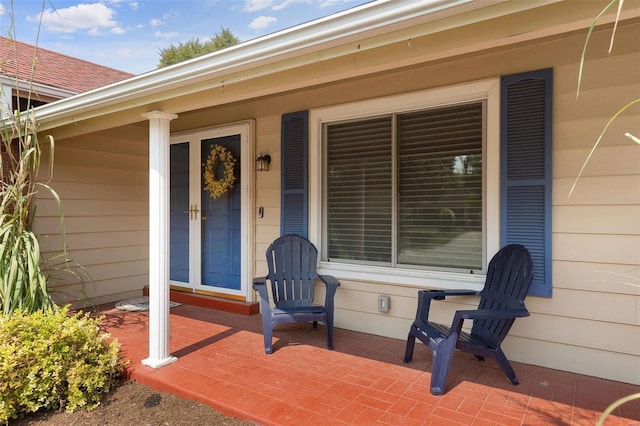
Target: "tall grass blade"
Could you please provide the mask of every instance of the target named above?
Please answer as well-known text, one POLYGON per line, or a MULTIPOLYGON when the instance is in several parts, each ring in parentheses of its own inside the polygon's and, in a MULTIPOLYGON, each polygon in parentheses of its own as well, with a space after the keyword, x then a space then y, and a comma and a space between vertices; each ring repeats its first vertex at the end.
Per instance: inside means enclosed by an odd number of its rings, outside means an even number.
POLYGON ((617 408, 621 405, 628 402, 636 399, 640 399, 640 393, 635 393, 637 394, 632 394, 617 400, 613 403, 602 413, 601 417, 597 420, 596 426, 602 426, 606 420, 609 415, 617 408))
POLYGON ((622 9, 624 2, 624 0, 619 0, 618 8, 614 24, 614 28, 613 29, 608 52, 611 53, 612 51, 616 32, 622 9))
POLYGON ((615 4, 618 0, 611 0, 609 4, 596 16, 590 25, 588 31, 586 39, 584 44, 579 66, 577 87, 576 94, 576 99, 578 99, 580 91, 582 79, 584 65, 586 54, 587 47, 589 43, 591 36, 599 18, 604 15, 609 8, 615 4))
POLYGON ((637 99, 630 102, 624 106, 613 115, 609 120, 606 125, 601 132, 599 136, 589 153, 580 170, 577 175, 569 192, 568 198, 569 196, 570 198, 574 190, 587 165, 607 130, 612 123, 616 118, 624 112, 635 104, 640 103, 640 99, 637 99))
MULTIPOLYGON (((27 313, 54 307, 49 287, 56 278, 54 272, 63 270, 84 289, 84 282, 88 275, 68 257, 67 253, 63 210, 60 197, 50 185, 53 176, 55 144, 51 135, 41 140, 48 148, 48 175, 39 177, 42 154, 42 145, 38 138, 38 124, 32 106, 33 84, 38 58, 36 47, 32 59, 28 89, 21 89, 20 75, 14 76, 18 99, 25 99, 27 106, 25 110, 10 111, 7 106, 12 104, 10 98, 1 101, 0 135, 3 147, 0 165, 0 311, 7 316, 17 310, 27 313), (33 231, 33 224, 36 219, 36 196, 40 191, 48 193, 57 203, 60 220, 61 250, 46 260, 42 255, 38 237, 33 231)), ((10 3, 11 26, 7 35, 8 41, 15 40, 15 30, 13 18, 13 2, 10 3)), ((20 56, 15 43, 15 57, 20 56)), ((38 25, 37 41, 42 28, 38 25)), ((47 1, 43 0, 42 7, 43 12, 47 1)))

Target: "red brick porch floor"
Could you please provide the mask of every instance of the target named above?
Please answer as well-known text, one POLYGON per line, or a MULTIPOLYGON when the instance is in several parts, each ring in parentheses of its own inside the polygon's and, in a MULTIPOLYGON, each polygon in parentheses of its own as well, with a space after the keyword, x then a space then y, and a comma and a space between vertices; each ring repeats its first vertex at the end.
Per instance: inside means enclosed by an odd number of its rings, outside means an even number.
MULTIPOLYGON (((615 399, 640 391, 638 386, 518 363, 513 363, 521 385, 512 386, 493 361, 477 362, 473 356, 457 352, 449 378, 448 391, 444 396, 432 396, 429 392, 431 354, 426 347, 417 345, 411 365, 403 365, 404 341, 335 328, 335 351, 326 350, 324 329, 313 330, 309 324, 281 325, 275 330, 274 354, 264 355, 260 315, 245 316, 188 305, 170 309, 170 351, 179 361, 157 370, 140 364, 140 360, 148 356, 148 312, 128 312, 111 309, 103 310, 105 329, 120 341, 125 358, 130 360, 130 377, 137 382, 210 405, 223 413, 264 425, 529 425, 594 425, 602 411, 615 399)), ((607 421, 606 425, 640 425, 640 400, 621 406, 607 421)))

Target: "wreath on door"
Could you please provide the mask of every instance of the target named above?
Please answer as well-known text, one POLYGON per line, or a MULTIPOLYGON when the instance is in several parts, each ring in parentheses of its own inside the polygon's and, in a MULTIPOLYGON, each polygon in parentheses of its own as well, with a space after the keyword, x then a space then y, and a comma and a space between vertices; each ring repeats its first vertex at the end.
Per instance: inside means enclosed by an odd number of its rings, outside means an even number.
POLYGON ((225 147, 218 145, 214 145, 210 153, 204 166, 204 189, 209 191, 210 195, 213 199, 219 198, 232 188, 236 178, 234 173, 235 163, 236 162, 231 152, 225 147), (220 180, 217 175, 217 168, 221 162, 224 166, 224 174, 220 180))

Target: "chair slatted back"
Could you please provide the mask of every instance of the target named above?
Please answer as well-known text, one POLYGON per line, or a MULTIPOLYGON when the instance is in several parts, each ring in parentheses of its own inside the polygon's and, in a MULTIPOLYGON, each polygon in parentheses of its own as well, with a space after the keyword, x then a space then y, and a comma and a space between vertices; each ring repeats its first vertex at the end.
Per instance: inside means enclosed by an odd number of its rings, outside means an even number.
MULTIPOLYGON (((495 255, 489 264, 484 289, 480 292, 481 297, 478 309, 499 310, 525 307, 524 300, 528 292, 533 276, 533 269, 531 257, 528 251, 524 246, 517 244, 512 244, 504 247, 495 255)), ((497 348, 505 338, 515 319, 476 319, 473 324, 471 334, 479 337, 497 348)))
POLYGON ((316 270, 317 250, 313 244, 305 238, 297 235, 285 235, 275 240, 268 248, 266 252, 269 272, 268 278, 271 283, 272 296, 276 306, 291 307, 310 306, 313 301, 315 290, 315 281, 318 276, 316 270))

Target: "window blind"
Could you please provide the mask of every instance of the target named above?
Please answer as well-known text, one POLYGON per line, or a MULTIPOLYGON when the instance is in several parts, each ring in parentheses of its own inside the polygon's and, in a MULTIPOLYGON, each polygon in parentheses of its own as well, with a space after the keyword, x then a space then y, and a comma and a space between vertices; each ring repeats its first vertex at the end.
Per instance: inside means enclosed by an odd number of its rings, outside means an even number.
POLYGON ((483 101, 474 103, 326 125, 325 133, 327 166, 327 219, 329 246, 328 251, 329 259, 334 259, 393 264, 423 265, 471 269, 482 269, 482 159, 484 124, 483 101), (397 252, 393 253, 394 241, 397 241, 397 252), (393 177, 394 169, 398 172, 397 179, 393 177), (393 161, 397 161, 397 167, 393 168, 393 161))
POLYGON ((366 120, 328 125, 326 129, 327 147, 327 206, 328 220, 329 258, 391 263, 392 216, 391 203, 392 190, 391 135, 392 121, 390 116, 366 120))
POLYGON ((483 102, 471 103, 399 115, 397 127, 398 139, 398 263, 472 269, 482 269, 482 161, 483 139, 483 102))

